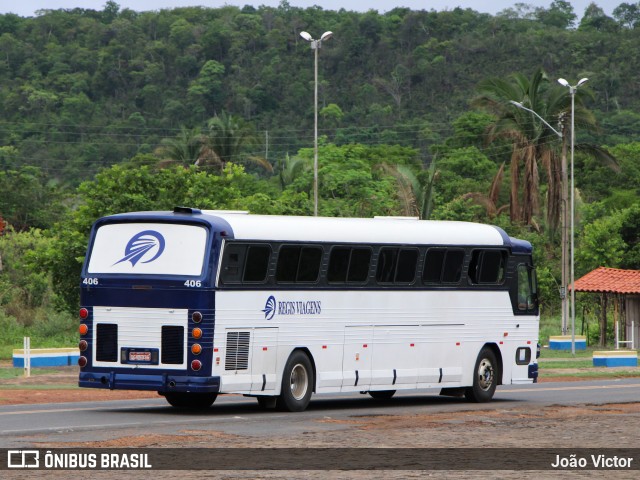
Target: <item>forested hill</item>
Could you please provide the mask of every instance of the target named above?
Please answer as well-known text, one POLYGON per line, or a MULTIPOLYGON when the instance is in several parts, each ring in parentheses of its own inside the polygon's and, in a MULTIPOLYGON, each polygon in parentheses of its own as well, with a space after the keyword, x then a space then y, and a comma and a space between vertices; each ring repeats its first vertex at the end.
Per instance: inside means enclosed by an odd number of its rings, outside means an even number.
POLYGON ((282 2, 278 8, 260 7, 184 8, 146 12, 124 10, 109 0, 101 12, 83 9, 42 11, 36 17, 24 18, 12 14, 0 15, 0 170, 28 165, 40 167, 46 174, 71 185, 92 177, 99 168, 124 161, 139 153, 154 153, 163 138, 175 137, 182 128, 204 126, 209 118, 226 111, 253 124, 263 142, 254 152, 270 160, 313 144, 313 50, 299 34, 304 30, 316 37, 331 30, 334 38, 322 44, 319 57, 320 133, 336 143, 397 144, 419 147, 428 159, 431 144, 440 143, 452 134, 451 122, 468 109, 480 79, 519 72, 528 76, 541 66, 551 79, 588 77, 595 99, 587 106, 596 113, 603 132, 593 143, 614 144, 639 140, 640 83, 636 81, 640 66, 640 12, 637 5, 622 3, 609 18, 594 4, 579 18, 569 2, 556 0, 546 9, 514 8, 495 16, 458 8, 448 11, 413 11, 402 7, 383 14, 375 12, 326 11, 318 7, 301 9, 282 2))

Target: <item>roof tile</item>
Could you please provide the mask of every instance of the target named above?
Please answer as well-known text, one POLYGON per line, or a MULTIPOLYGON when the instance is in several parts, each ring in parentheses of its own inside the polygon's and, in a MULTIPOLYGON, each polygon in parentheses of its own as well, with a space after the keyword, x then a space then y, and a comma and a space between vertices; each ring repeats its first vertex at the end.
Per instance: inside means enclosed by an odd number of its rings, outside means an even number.
POLYGON ((597 292, 610 293, 633 294, 640 294, 640 270, 626 270, 604 267, 600 267, 575 281, 576 292, 597 292))

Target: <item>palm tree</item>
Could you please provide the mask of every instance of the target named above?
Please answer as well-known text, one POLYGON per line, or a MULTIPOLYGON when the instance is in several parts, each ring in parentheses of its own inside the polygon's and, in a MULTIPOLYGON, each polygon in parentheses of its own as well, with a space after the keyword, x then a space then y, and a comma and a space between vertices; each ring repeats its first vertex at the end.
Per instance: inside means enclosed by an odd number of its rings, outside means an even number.
POLYGON ((423 168, 416 174, 415 169, 408 165, 395 165, 387 163, 381 163, 378 166, 383 172, 395 178, 398 186, 398 198, 402 205, 402 214, 409 216, 416 216, 422 219, 429 219, 433 209, 433 196, 435 183, 439 175, 436 169, 436 163, 434 159, 427 170, 423 168))
POLYGON ((209 120, 208 125, 208 133, 205 143, 208 149, 205 153, 203 160, 220 164, 222 169, 228 162, 239 163, 247 161, 257 164, 269 171, 273 170, 271 164, 265 159, 258 156, 246 155, 245 152, 251 147, 257 145, 255 131, 252 125, 239 117, 223 112, 209 120))
MULTIPOLYGON (((567 124, 570 119, 571 100, 566 88, 546 88, 549 80, 543 70, 539 67, 530 79, 518 73, 506 78, 489 78, 479 84, 480 96, 474 100, 474 104, 496 115, 496 121, 489 127, 488 136, 489 143, 501 138, 512 141, 511 164, 510 218, 512 222, 531 225, 535 214, 539 212, 539 184, 538 165, 546 172, 547 183, 546 216, 548 227, 552 233, 558 226, 562 202, 562 152, 566 153, 567 133, 563 134, 563 142, 555 141, 558 137, 549 125, 558 121, 563 132, 568 132, 567 124), (542 122, 535 114, 517 107, 514 102, 535 112, 546 121, 542 122), (522 196, 518 196, 522 181, 522 196)), ((583 98, 591 93, 586 88, 576 92, 575 124, 591 130, 596 128, 595 116, 583 106, 583 98)), ((595 146, 580 145, 575 148, 583 150, 615 164, 615 159, 605 151, 595 146)))
POLYGON ((538 159, 544 158, 551 159, 555 147, 549 140, 553 135, 546 126, 526 112, 515 107, 509 102, 521 102, 544 117, 547 109, 541 90, 542 83, 546 78, 542 70, 538 69, 529 80, 521 74, 513 74, 510 79, 496 78, 489 78, 480 83, 479 88, 481 95, 474 101, 475 105, 484 108, 496 116, 496 121, 489 126, 488 141, 492 142, 503 137, 512 142, 511 169, 510 216, 512 222, 530 224, 534 215, 539 211, 539 192, 538 159), (521 181, 523 183, 521 199, 519 195, 521 181))
POLYGON ((166 138, 161 140, 161 146, 156 150, 156 154, 160 156, 164 163, 179 163, 186 166, 193 165, 197 165, 203 153, 203 145, 204 139, 199 128, 189 129, 183 126, 178 134, 173 138, 166 138))
POLYGON ((295 157, 291 158, 288 153, 287 153, 283 159, 279 162, 279 177, 281 189, 283 190, 303 173, 312 169, 312 165, 311 158, 295 157))
POLYGON ((499 195, 504 175, 505 161, 500 166, 491 184, 488 194, 477 192, 471 192, 463 195, 463 199, 470 199, 481 206, 485 207, 488 218, 493 218, 502 213, 508 208, 508 205, 498 206, 499 195))

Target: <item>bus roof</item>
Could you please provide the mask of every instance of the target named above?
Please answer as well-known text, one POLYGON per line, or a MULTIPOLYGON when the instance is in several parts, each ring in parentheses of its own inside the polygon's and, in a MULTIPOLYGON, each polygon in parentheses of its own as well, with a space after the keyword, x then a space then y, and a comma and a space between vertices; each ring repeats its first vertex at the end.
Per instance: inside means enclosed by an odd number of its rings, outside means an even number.
POLYGON ((174 221, 178 218, 191 217, 215 226, 220 230, 226 230, 228 237, 240 240, 261 240, 305 242, 384 243, 427 245, 464 245, 509 246, 514 253, 531 253, 531 246, 529 242, 509 237, 501 228, 484 224, 467 222, 422 220, 406 217, 349 218, 325 217, 262 215, 249 214, 239 211, 227 211, 201 210, 186 208, 176 208, 175 212, 138 212, 111 216, 110 219, 128 217, 129 221, 135 218, 146 221, 174 221))

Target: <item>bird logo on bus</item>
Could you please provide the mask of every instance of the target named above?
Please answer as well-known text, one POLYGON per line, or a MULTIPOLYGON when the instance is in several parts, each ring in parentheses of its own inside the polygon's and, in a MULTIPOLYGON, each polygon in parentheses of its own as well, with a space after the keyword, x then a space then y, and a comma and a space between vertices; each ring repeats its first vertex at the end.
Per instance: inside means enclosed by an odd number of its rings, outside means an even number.
POLYGON ((133 268, 138 262, 145 263, 150 263, 157 259, 163 252, 165 248, 165 239, 159 232, 152 230, 146 230, 136 234, 130 239, 125 248, 125 256, 113 265, 127 261, 131 262, 133 268))
POLYGON ((273 296, 269 296, 265 304, 265 308, 261 311, 265 314, 265 319, 267 320, 271 320, 274 316, 276 312, 276 300, 274 296, 272 295, 273 296))

